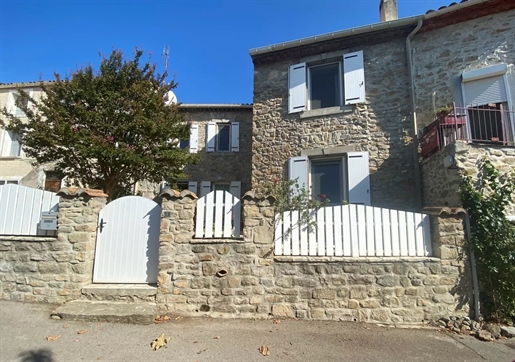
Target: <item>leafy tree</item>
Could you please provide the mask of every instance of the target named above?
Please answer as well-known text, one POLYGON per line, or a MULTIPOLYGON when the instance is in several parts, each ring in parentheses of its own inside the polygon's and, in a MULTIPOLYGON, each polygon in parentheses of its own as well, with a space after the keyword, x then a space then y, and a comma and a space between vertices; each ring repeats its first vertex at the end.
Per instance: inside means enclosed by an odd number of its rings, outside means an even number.
POLYGON ((489 159, 484 159, 480 166, 479 178, 475 179, 466 175, 460 187, 461 198, 470 218, 471 228, 470 240, 475 254, 478 277, 481 287, 481 299, 487 318, 499 321, 515 321, 515 285, 514 281, 515 269, 515 227, 506 217, 508 208, 513 201, 515 189, 515 175, 508 173, 501 175, 489 159))
POLYGON ((25 153, 39 164, 52 164, 57 175, 71 179, 84 185, 102 189, 112 200, 140 180, 148 180, 152 182, 171 181, 184 177, 183 168, 186 164, 196 163, 197 156, 179 148, 179 140, 189 139, 189 125, 183 114, 179 113, 177 104, 167 105, 164 100, 169 91, 177 86, 175 82, 166 83, 167 73, 161 75, 156 73, 156 65, 142 61, 143 51, 136 49, 132 60, 125 60, 121 51, 113 51, 108 58, 102 56, 98 72, 90 65, 80 68, 63 78, 56 72, 54 83, 40 83, 45 95, 38 103, 25 92, 20 90, 19 106, 26 114, 29 122, 24 122, 4 109, 2 113, 7 128, 20 134, 25 153))

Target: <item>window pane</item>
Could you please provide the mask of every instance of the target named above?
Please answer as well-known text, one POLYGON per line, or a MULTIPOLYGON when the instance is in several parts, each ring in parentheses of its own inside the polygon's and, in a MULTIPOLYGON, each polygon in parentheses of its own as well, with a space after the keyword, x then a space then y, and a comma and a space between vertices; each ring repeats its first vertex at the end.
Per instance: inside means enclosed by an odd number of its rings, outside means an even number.
POLYGON ((322 201, 329 199, 331 205, 337 205, 341 204, 343 200, 342 189, 342 184, 341 161, 332 161, 328 162, 312 162, 311 177, 313 198, 322 201))
POLYGON ((341 105, 340 97, 341 89, 340 73, 339 71, 340 63, 334 63, 326 65, 311 67, 310 70, 310 85, 309 83, 310 91, 310 101, 311 109, 323 108, 337 106, 341 105))
POLYGON ((215 183, 214 186, 214 190, 216 191, 220 190, 230 192, 230 184, 219 184, 215 183))
POLYGON ((179 144, 180 149, 184 149, 189 148, 189 145, 190 141, 188 140, 181 140, 179 144))
POLYGON ((216 146, 217 151, 230 151, 230 125, 221 125, 218 127, 217 142, 217 148, 216 146))
POLYGON ((19 135, 17 133, 11 132, 9 130, 9 135, 11 139, 11 143, 10 156, 20 156, 21 154, 21 143, 19 135))

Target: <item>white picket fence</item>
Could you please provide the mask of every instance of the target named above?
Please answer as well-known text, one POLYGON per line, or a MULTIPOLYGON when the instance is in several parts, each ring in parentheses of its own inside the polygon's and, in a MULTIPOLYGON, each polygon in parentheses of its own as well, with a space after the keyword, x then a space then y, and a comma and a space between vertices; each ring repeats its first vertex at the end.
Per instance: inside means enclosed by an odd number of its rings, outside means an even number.
POLYGON ((429 216, 424 214, 360 205, 344 205, 321 208, 317 211, 312 211, 312 226, 299 224, 299 210, 276 215, 275 244, 275 255, 310 256, 384 257, 432 256, 432 252, 430 231, 429 216))
POLYGON ((42 212, 58 212, 59 197, 55 193, 17 185, 8 184, 0 186, 0 235, 20 235, 39 236, 52 235, 55 233, 39 230, 39 226, 42 212))
POLYGON ((196 210, 195 238, 222 238, 241 237, 241 232, 240 222, 241 220, 241 200, 226 191, 219 190, 213 191, 202 197, 197 201, 196 210))

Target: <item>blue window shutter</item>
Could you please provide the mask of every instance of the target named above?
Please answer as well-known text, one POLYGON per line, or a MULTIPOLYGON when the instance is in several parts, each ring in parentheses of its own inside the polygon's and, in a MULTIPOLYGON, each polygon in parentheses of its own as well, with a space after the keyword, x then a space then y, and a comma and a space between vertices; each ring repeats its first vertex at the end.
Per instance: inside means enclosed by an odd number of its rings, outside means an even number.
POLYGON ((294 65, 290 66, 289 71, 289 113, 295 113, 303 111, 306 109, 306 89, 306 63, 301 63, 294 65))
POLYGON ((211 192, 211 181, 203 181, 201 182, 200 195, 198 196, 202 197, 206 195, 210 192, 211 192))
POLYGON ((190 153, 197 153, 198 151, 198 125, 191 125, 190 128, 190 140, 189 149, 190 153))
POLYGON ((234 152, 238 152, 239 150, 239 122, 231 122, 231 151, 234 152))
POLYGON ((214 152, 215 150, 216 127, 216 123, 212 122, 211 122, 207 124, 206 141, 206 151, 209 152, 214 152))
POLYGON ((350 53, 343 55, 344 83, 344 88, 345 104, 353 104, 365 102, 365 81, 364 70, 363 51, 357 51, 359 52, 350 53))
POLYGON ((188 184, 188 190, 192 192, 196 195, 198 194, 197 185, 198 185, 197 181, 189 181, 188 184))
MULTIPOLYGON (((297 186, 298 184, 299 189, 307 189, 308 185, 308 156, 299 156, 297 157, 293 157, 288 160, 288 180, 296 180, 297 186)), ((297 187, 293 186, 291 189, 292 194, 297 192, 297 187)))
POLYGON ((370 190, 369 164, 369 159, 368 152, 350 152, 346 154, 347 159, 349 198, 349 203, 357 204, 361 204, 369 206, 371 205, 370 190))
POLYGON ((232 181, 230 184, 230 193, 235 197, 239 199, 241 198, 241 181, 232 181))

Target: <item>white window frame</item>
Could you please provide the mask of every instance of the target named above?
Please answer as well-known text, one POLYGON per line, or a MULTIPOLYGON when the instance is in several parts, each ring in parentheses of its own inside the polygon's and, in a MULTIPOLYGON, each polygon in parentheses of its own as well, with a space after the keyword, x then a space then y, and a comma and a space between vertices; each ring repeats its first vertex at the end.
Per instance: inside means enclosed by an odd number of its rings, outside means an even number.
POLYGON ((11 152, 13 141, 13 136, 17 135, 17 133, 0 128, 0 157, 7 158, 18 158, 23 157, 24 153, 23 152, 23 148, 21 142, 20 143, 19 151, 17 155, 10 154, 11 152))
POLYGON ((326 53, 305 58, 302 63, 294 64, 289 67, 288 90, 289 88, 288 111, 289 114, 307 111, 320 111, 335 108, 339 109, 344 106, 365 102, 365 87, 364 60, 363 51, 349 52, 340 51, 336 52, 326 53), (321 66, 338 63, 339 69, 340 102, 336 106, 312 109, 312 88, 311 69, 321 66))
MULTIPOLYGON (((11 90, 8 95, 9 99, 8 100, 9 106, 7 107, 9 112, 10 113, 15 116, 20 117, 26 117, 25 113, 16 105, 16 98, 21 96, 19 92, 15 90, 11 90)), ((33 97, 33 90, 34 89, 30 88, 28 89, 24 89, 25 92, 28 93, 29 97, 33 97)))
POLYGON ((1 177, 0 180, 0 186, 10 184, 21 185, 21 182, 22 178, 20 177, 1 177))

